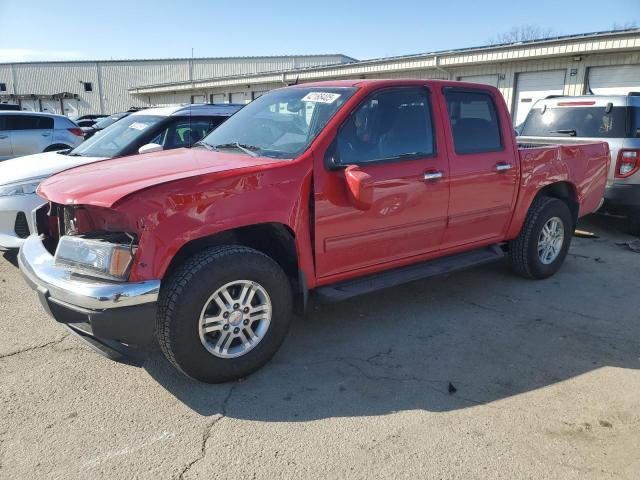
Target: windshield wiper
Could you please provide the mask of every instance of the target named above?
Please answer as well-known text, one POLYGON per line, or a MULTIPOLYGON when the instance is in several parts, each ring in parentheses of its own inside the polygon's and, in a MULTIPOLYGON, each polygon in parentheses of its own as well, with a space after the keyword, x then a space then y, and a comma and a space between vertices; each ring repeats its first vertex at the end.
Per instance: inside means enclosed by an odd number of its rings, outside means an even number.
POLYGON ((234 148, 238 149, 249 155, 256 158, 259 154, 254 151, 261 149, 258 147, 249 145, 241 144, 239 142, 230 143, 215 145, 213 148, 219 149, 234 148))
POLYGON ((203 147, 207 149, 208 150, 215 150, 215 147, 207 143, 202 141, 198 141, 191 146, 194 147, 203 147))
POLYGON ((576 130, 574 129, 560 129, 556 130, 550 131, 550 133, 554 133, 563 134, 571 136, 576 136, 577 134, 576 130))

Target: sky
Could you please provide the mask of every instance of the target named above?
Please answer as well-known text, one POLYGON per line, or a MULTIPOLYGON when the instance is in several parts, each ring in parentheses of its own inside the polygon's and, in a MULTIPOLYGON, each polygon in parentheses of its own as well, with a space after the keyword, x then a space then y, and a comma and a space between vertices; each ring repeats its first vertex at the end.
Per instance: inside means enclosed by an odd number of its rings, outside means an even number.
POLYGON ((633 22, 640 28, 640 0, 538 0, 525 2, 505 1, 455 0, 435 2, 424 0, 365 1, 359 0, 325 0, 318 2, 279 0, 210 1, 198 0, 99 0, 95 1, 37 0, 0 0, 0 62, 44 60, 80 60, 190 57, 197 57, 278 55, 340 53, 359 59, 375 58, 486 45, 492 37, 513 27, 530 24, 564 35, 608 30, 633 22))

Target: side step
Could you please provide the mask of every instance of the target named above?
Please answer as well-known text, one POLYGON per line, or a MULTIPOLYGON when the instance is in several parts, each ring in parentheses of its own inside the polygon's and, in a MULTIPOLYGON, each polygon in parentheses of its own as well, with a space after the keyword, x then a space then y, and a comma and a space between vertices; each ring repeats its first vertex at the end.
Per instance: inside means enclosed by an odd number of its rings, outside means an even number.
POLYGON ((372 292, 417 280, 439 275, 502 259, 505 255, 499 245, 493 245, 489 247, 461 253, 425 262, 382 272, 317 288, 314 292, 321 298, 328 301, 341 301, 355 296, 372 292))

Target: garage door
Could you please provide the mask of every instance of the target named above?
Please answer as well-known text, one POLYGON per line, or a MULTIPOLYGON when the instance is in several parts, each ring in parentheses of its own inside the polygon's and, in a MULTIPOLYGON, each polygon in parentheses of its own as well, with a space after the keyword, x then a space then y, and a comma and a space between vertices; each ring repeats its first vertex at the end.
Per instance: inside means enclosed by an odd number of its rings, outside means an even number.
POLYGON ((42 110, 44 112, 58 114, 60 114, 60 101, 58 100, 47 100, 43 99, 41 100, 42 110))
POLYGON ((206 99, 205 95, 192 95, 191 98, 191 103, 193 104, 206 103, 206 99))
POLYGON ((24 100, 20 100, 20 102, 21 110, 26 111, 31 111, 36 112, 40 111, 39 102, 38 100, 28 99, 22 99, 24 100))
POLYGON ((235 93, 231 93, 230 98, 231 103, 237 104, 241 104, 245 103, 245 96, 244 92, 233 92, 235 93))
POLYGON ((63 99, 63 104, 64 110, 63 114, 70 118, 74 120, 79 117, 79 108, 78 110, 79 102, 77 99, 63 99))
POLYGON ((515 107, 513 114, 514 125, 520 125, 525 119, 529 111, 535 102, 550 95, 562 95, 564 90, 565 74, 566 70, 552 70, 554 71, 531 72, 517 74, 516 84, 515 107))
POLYGON ((594 67, 590 67, 588 71, 589 86, 594 94, 622 95, 626 95, 630 92, 640 92, 640 65, 628 65, 626 66, 594 67))
POLYGON ((482 75, 464 76, 458 77, 459 81, 482 84, 490 85, 496 87, 498 86, 498 74, 493 74, 491 75, 482 75))
POLYGON ((210 103, 217 104, 222 104, 226 103, 225 94, 211 94, 210 99, 210 103))

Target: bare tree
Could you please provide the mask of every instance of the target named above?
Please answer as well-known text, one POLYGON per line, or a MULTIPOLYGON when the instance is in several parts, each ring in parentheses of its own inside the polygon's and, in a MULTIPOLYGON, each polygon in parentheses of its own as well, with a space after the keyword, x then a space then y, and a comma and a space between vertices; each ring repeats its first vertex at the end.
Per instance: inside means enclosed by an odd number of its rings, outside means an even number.
POLYGON ((557 35, 553 29, 549 28, 544 28, 530 24, 517 26, 506 32, 498 34, 488 40, 491 45, 536 40, 552 37, 557 35))
POLYGON ((612 30, 622 30, 633 29, 638 27, 638 23, 635 19, 631 21, 626 21, 622 23, 615 22, 612 26, 612 30))

